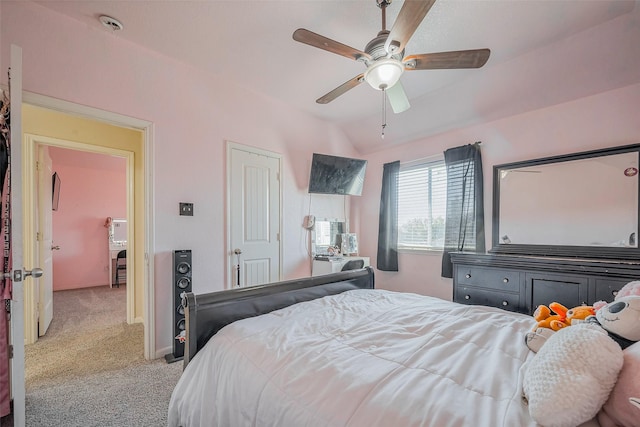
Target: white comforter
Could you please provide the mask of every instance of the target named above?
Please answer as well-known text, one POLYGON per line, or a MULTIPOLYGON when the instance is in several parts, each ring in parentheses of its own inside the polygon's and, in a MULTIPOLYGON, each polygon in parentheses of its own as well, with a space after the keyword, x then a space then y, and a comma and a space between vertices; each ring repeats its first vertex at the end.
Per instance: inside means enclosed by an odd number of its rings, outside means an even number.
POLYGON ((225 327, 199 352, 186 368, 172 395, 169 410, 169 426, 218 426, 222 427, 261 426, 295 427, 308 426, 345 426, 516 427, 535 426, 522 399, 523 364, 534 355, 524 344, 524 335, 534 324, 531 317, 485 307, 462 305, 419 295, 378 290, 357 290, 294 305, 265 315, 239 321, 225 327))

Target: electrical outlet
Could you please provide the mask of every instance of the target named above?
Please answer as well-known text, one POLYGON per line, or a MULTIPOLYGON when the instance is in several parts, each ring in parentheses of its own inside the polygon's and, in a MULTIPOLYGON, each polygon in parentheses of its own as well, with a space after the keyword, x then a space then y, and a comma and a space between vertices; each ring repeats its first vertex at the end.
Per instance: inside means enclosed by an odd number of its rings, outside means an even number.
POLYGON ((193 212, 194 206, 193 208, 193 203, 180 202, 179 204, 180 210, 180 215, 183 216, 193 216, 193 212))

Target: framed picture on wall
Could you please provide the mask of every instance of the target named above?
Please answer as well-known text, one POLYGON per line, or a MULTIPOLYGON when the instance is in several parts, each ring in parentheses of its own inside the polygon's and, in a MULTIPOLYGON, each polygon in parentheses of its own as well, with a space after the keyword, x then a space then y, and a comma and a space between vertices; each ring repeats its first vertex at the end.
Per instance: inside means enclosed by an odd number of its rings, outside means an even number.
POLYGON ((53 175, 52 180, 52 208, 53 212, 58 210, 59 202, 60 189, 61 181, 59 176, 56 171, 53 175))

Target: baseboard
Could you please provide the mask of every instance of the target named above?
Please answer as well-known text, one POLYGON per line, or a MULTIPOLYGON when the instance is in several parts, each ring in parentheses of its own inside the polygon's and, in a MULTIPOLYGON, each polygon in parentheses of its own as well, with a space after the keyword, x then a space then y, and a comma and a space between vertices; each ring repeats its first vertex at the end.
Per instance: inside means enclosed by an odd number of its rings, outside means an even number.
POLYGON ((171 347, 167 347, 160 349, 156 350, 155 355, 155 359, 163 358, 165 355, 173 352, 173 348, 171 347))

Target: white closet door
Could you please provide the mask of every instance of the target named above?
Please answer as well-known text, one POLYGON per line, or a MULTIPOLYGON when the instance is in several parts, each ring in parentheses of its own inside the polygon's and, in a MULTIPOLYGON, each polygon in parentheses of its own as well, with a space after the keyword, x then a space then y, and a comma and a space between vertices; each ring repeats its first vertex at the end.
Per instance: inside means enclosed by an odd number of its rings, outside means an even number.
POLYGON ((280 255, 281 251, 280 236, 280 214, 281 194, 279 177, 281 160, 278 155, 230 143, 228 147, 229 154, 228 186, 230 245, 229 255, 231 287, 242 287, 280 281, 280 255), (239 257, 235 253, 240 252, 239 257))

